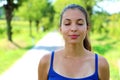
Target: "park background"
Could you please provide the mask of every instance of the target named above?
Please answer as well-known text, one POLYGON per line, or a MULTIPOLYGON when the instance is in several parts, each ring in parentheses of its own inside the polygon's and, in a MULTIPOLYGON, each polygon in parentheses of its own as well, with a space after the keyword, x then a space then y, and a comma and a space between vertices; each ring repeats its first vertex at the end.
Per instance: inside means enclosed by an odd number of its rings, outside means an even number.
MULTIPOLYGON (((91 26, 90 38, 92 45, 93 51, 103 56, 108 60, 110 67, 110 76, 111 80, 119 80, 120 78, 120 46, 119 48, 120 42, 120 36, 119 38, 120 30, 119 28, 120 24, 120 11, 112 13, 109 12, 102 7, 100 3, 102 2, 109 1, 113 3, 116 2, 120 2, 119 0, 54 0, 5 0, 0 0, 0 4, 4 4, 0 7, 0 75, 10 68, 13 64, 25 54, 25 52, 32 48, 36 43, 37 42, 49 32, 57 30, 59 26, 59 22, 60 14, 61 10, 67 5, 71 3, 74 3, 82 5, 88 12, 90 18, 91 26)), ((104 3, 104 5, 110 5, 104 3)), ((113 10, 112 7, 111 10, 113 10)))

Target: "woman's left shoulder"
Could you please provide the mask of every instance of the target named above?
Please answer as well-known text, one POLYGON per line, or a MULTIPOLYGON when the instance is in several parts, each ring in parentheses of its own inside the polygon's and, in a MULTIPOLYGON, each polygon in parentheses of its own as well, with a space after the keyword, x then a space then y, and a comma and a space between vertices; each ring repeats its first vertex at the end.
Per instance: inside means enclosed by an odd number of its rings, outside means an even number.
POLYGON ((107 59, 102 56, 99 55, 98 58, 98 65, 99 71, 98 69, 99 75, 99 76, 101 79, 102 80, 109 80, 109 74, 110 76, 109 71, 109 65, 107 59))
POLYGON ((105 57, 98 55, 98 58, 99 68, 104 68, 109 67, 109 65, 107 59, 105 57))

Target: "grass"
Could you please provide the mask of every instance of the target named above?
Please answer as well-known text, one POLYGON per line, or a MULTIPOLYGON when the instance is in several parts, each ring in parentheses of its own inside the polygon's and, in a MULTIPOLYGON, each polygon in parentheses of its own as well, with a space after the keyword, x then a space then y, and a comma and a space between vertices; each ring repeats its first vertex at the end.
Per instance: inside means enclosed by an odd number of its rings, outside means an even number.
POLYGON ((93 44, 92 43, 93 48, 93 52, 94 51, 100 55, 104 56, 107 60, 109 64, 110 68, 110 79, 113 80, 119 80, 120 78, 120 71, 119 73, 120 69, 120 46, 119 48, 120 42, 119 43, 120 39, 117 39, 111 36, 104 34, 99 34, 101 35, 97 34, 94 34, 96 35, 92 34, 91 39, 91 40, 93 44))
POLYGON ((1 24, 0 29, 0 74, 1 74, 8 69, 19 59, 24 55, 26 51, 27 51, 34 46, 36 42, 42 38, 47 32, 38 32, 38 33, 34 30, 36 30, 34 26, 35 25, 31 25, 33 26, 32 31, 33 29, 32 34, 32 38, 29 34, 29 25, 27 21, 13 21, 12 24, 13 28, 12 30, 13 34, 12 39, 13 37, 13 42, 8 41, 7 38, 6 33, 6 29, 5 25, 6 27, 5 23, 6 24, 4 20, 0 20, 0 26, 1 24))

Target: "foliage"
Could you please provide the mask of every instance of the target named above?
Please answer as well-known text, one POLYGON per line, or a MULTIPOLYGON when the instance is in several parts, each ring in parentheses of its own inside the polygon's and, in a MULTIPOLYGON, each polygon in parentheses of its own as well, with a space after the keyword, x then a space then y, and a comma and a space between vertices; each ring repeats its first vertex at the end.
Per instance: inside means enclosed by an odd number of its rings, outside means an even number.
POLYGON ((119 48, 120 43, 118 39, 112 38, 112 36, 107 36, 106 34, 102 34, 96 33, 97 34, 91 33, 91 37, 90 35, 93 51, 93 52, 105 57, 107 60, 109 64, 110 68, 110 77, 111 79, 109 80, 119 80, 120 79, 120 75, 117 73, 120 73, 119 71, 120 67, 120 57, 119 59, 120 55, 119 52, 120 54, 120 46, 119 48))
MULTIPOLYGON (((21 17, 22 17, 27 20, 31 20, 36 22, 36 27, 38 27, 39 23, 39 22, 43 24, 44 24, 46 25, 41 25, 44 26, 46 26, 47 25, 47 28, 49 28, 49 26, 47 24, 49 23, 46 24, 43 22, 42 23, 43 18, 47 18, 50 19, 48 20, 52 22, 53 20, 54 14, 54 10, 51 4, 46 0, 40 0, 42 1, 36 0, 30 0, 28 1, 23 3, 23 6, 20 7, 18 12, 16 12, 16 15, 20 16, 21 17), (27 11, 28 13, 27 14, 22 11, 27 11)), ((51 23, 49 21, 50 25, 51 23)))
POLYGON ((43 12, 45 9, 47 5, 47 4, 46 0, 42 0, 40 3, 38 0, 28 0, 28 1, 23 3, 23 5, 18 9, 20 10, 16 13, 18 16, 22 16, 24 18, 29 20, 30 18, 32 20, 33 18, 33 20, 37 18, 39 18, 39 19, 44 15, 43 12), (29 13, 25 13, 24 11, 28 12, 29 13), (41 8, 41 6, 42 6, 42 7, 41 8))
POLYGON ((91 18, 92 23, 91 27, 93 32, 97 33, 101 33, 104 32, 102 33, 106 32, 107 34, 107 32, 106 28, 109 21, 108 17, 109 19, 109 15, 106 13, 101 12, 97 12, 97 13, 92 15, 91 18))
POLYGON ((120 22, 120 19, 117 17, 120 17, 120 14, 116 14, 110 15, 106 13, 104 13, 100 12, 102 13, 97 13, 93 15, 92 16, 92 23, 93 21, 91 28, 92 28, 92 32, 97 33, 104 34, 108 34, 106 35, 114 38, 119 39, 120 39, 119 36, 120 31, 119 28, 120 23, 119 25, 120 22))
POLYGON ((108 26, 109 35, 110 35, 117 38, 118 39, 120 39, 119 35, 120 31, 119 29, 120 23, 119 25, 120 21, 120 18, 119 20, 120 14, 114 14, 109 17, 109 22, 107 26, 108 26))

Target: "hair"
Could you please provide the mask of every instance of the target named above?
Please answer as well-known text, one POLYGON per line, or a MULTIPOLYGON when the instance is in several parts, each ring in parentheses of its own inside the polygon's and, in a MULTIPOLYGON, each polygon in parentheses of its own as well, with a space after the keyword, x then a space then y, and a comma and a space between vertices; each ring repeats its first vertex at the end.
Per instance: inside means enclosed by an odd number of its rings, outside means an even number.
MULTIPOLYGON (((90 25, 88 17, 88 13, 87 12, 82 6, 75 4, 71 4, 67 6, 66 6, 61 13, 60 17, 60 21, 59 26, 61 26, 62 22, 62 18, 64 13, 69 9, 77 9, 81 11, 85 16, 87 27, 88 31, 90 29, 90 25)), ((87 33, 83 42, 83 46, 88 50, 91 51, 91 46, 90 42, 88 38, 88 33, 87 33)))

